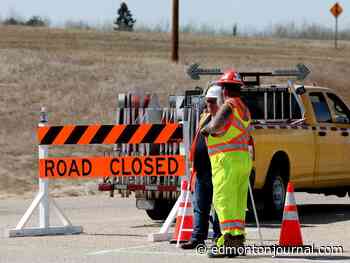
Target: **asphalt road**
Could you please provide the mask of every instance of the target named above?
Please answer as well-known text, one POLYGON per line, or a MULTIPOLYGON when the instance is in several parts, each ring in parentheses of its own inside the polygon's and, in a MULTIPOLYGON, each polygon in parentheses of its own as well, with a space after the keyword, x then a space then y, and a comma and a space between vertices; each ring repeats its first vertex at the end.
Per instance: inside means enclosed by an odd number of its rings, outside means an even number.
MULTIPOLYGON (((62 198, 56 199, 74 225, 81 225, 84 229, 84 234, 69 236, 57 236, 14 238, 0 237, 0 263, 46 262, 124 262, 155 262, 202 262, 209 261, 206 255, 201 255, 193 251, 184 251, 167 242, 153 243, 147 241, 147 234, 158 232, 162 222, 151 221, 143 211, 136 209, 134 199, 110 198, 106 196, 90 196, 88 197, 62 198)), ((258 260, 264 262, 301 262, 305 261, 342 262, 350 262, 350 198, 326 197, 322 195, 316 195, 297 193, 296 196, 303 236, 304 244, 318 247, 328 245, 341 245, 344 250, 344 254, 328 255, 300 255, 271 257, 271 255, 248 255, 233 259, 220 259, 224 260, 235 260, 253 262, 258 260)), ((0 226, 3 233, 8 229, 15 226, 29 205, 32 200, 18 200, 13 199, 0 201, 0 226)), ((265 244, 277 244, 280 230, 280 222, 262 222, 262 231, 265 244)), ((260 244, 254 222, 248 224, 247 244, 260 244)), ((33 215, 30 225, 36 226, 37 215, 33 215)), ((53 213, 52 218, 52 225, 59 225, 53 213)))

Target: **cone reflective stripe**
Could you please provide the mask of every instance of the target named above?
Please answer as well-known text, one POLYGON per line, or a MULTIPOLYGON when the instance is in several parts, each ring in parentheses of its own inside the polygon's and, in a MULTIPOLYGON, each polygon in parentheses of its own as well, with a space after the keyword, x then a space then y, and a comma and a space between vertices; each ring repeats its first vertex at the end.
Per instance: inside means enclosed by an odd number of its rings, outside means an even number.
POLYGON ((183 216, 192 216, 193 214, 193 209, 191 203, 188 202, 187 206, 185 208, 185 204, 183 203, 181 203, 178 211, 178 215, 183 216))
POLYGON ((179 207, 177 215, 175 229, 174 233, 173 238, 170 242, 175 244, 179 239, 179 242, 186 242, 190 240, 192 235, 193 227, 193 212, 191 194, 189 190, 188 192, 188 182, 185 180, 183 180, 181 186, 180 204, 179 207), (185 197, 188 195, 188 198, 185 197), (187 205, 186 202, 186 198, 187 200, 187 205))
POLYGON ((288 194, 288 190, 287 188, 287 193, 285 202, 285 206, 295 206, 296 208, 296 203, 294 195, 294 193, 292 194, 288 194))
POLYGON ((302 236, 301 229, 298 216, 296 203, 294 195, 294 189, 292 183, 288 183, 287 191, 285 203, 283 215, 282 224, 279 242, 279 246, 303 246, 302 236))

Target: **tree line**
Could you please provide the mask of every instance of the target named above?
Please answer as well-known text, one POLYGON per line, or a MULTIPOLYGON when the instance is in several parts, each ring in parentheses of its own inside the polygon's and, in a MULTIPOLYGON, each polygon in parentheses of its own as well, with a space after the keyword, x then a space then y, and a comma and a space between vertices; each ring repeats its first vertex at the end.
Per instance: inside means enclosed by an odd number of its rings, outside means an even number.
MULTIPOLYGON (((133 16, 126 3, 122 2, 118 10, 117 11, 117 16, 113 22, 113 29, 116 31, 133 31, 134 29, 134 25, 136 21, 133 17, 133 16)), ((36 15, 31 17, 27 20, 26 21, 20 18, 12 17, 6 18, 3 22, 2 20, 2 25, 9 26, 26 26, 41 27, 45 27, 49 26, 49 22, 48 20, 36 15)))

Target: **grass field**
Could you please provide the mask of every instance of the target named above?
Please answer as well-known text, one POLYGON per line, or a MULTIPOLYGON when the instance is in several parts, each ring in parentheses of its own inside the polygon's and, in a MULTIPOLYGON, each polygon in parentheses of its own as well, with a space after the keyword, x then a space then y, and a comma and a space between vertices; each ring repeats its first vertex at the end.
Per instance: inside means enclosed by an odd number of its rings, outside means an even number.
MULTIPOLYGON (((105 33, 90 31, 73 31, 43 28, 0 27, 0 119, 1 123, 0 136, 0 198, 13 195, 27 195, 37 190, 37 153, 35 129, 38 119, 38 113, 41 106, 46 106, 50 113, 49 119, 51 124, 78 123, 113 123, 115 105, 118 92, 142 90, 146 92, 157 92, 164 103, 168 94, 175 93, 198 85, 205 86, 209 78, 196 82, 191 80, 184 74, 185 66, 197 61, 204 66, 234 67, 240 70, 272 70, 276 68, 292 68, 298 63, 305 63, 313 71, 308 81, 333 88, 350 101, 350 42, 340 42, 338 51, 333 49, 333 43, 329 41, 243 38, 218 38, 206 36, 181 35, 180 52, 181 61, 177 64, 169 63, 170 35, 163 33, 123 33, 119 32, 105 33)), ((88 188, 63 187, 56 183, 55 192, 66 194, 80 194, 88 188)), ((89 182, 90 188, 95 186, 97 182, 89 182)))

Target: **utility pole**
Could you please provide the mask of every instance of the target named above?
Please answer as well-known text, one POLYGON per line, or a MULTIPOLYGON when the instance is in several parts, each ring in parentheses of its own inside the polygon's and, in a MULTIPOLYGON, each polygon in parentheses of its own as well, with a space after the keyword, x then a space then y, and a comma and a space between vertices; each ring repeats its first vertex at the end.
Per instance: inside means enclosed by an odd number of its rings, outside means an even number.
POLYGON ((177 63, 179 58, 178 54, 179 44, 179 0, 173 0, 172 25, 172 61, 176 63, 177 63))

